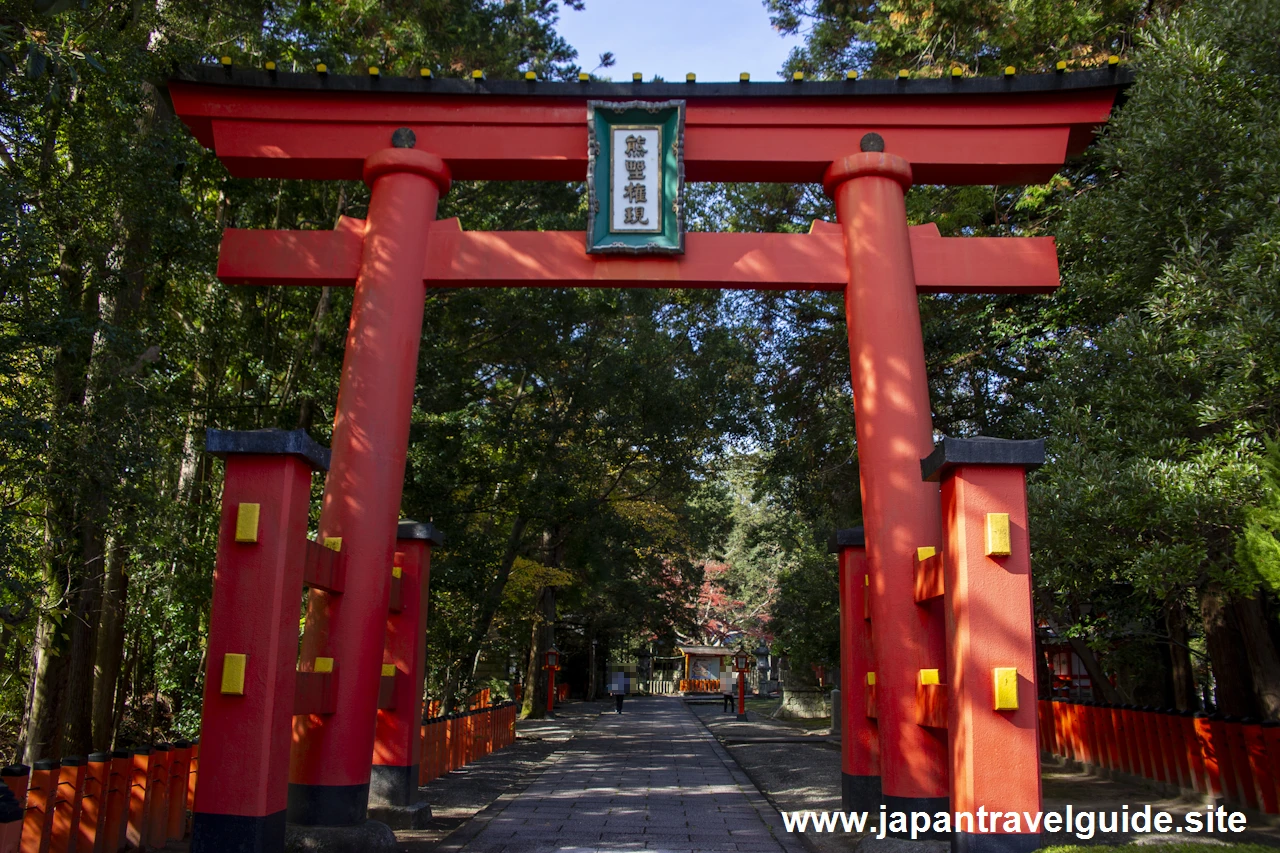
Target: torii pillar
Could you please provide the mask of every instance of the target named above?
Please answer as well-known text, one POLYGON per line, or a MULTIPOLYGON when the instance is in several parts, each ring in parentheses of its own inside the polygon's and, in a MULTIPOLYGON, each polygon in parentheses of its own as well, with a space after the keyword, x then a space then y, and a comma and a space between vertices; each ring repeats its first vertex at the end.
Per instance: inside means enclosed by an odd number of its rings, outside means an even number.
POLYGON ((320 540, 335 541, 347 560, 347 584, 342 596, 311 588, 299 664, 303 672, 313 667, 317 657, 331 657, 339 694, 348 698, 336 714, 295 716, 288 799, 289 847, 309 850, 319 837, 327 850, 391 850, 396 842, 387 826, 366 820, 384 649, 387 612, 425 298, 426 236, 435 217, 438 197, 450 187, 450 171, 439 157, 414 149, 415 135, 403 127, 392 134, 389 147, 371 154, 364 163, 363 178, 372 190, 340 382, 332 444, 332 462, 326 482, 319 525, 320 540))
POLYGON ((832 550, 837 553, 840 612, 841 733, 842 771, 841 777, 842 807, 844 811, 877 811, 882 798, 879 755, 879 734, 876 721, 875 700, 876 667, 869 599, 869 581, 864 528, 856 528, 837 530, 832 550))
POLYGON ((869 568, 872 624, 894 629, 894 641, 877 647, 876 703, 883 802, 889 811, 946 812, 949 799, 946 733, 918 724, 916 687, 921 671, 945 668, 943 617, 932 602, 916 604, 913 586, 914 561, 917 547, 941 545, 940 495, 937 484, 921 481, 918 461, 933 450, 932 427, 917 291, 903 195, 913 182, 911 166, 904 158, 884 151, 884 139, 870 132, 861 139, 861 152, 833 162, 824 176, 825 191, 833 198, 844 237, 848 278, 845 296, 867 554, 869 568))

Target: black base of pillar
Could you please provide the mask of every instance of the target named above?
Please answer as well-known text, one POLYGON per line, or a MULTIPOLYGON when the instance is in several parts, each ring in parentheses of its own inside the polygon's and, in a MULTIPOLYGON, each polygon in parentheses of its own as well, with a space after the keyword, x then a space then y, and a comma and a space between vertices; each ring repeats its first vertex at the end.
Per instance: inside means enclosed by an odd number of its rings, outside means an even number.
POLYGON ((744 713, 740 713, 736 715, 736 721, 747 722, 749 717, 744 713))
POLYGON ((881 802, 881 776, 861 776, 842 773, 842 809, 847 812, 856 811, 874 812, 879 809, 881 802))
POLYGON ((964 832, 953 833, 951 850, 955 853, 1029 853, 1042 847, 1040 834, 983 834, 964 832))
POLYGON ((291 824, 287 825, 283 846, 284 853, 396 853, 400 848, 391 829, 384 824, 370 820, 351 826, 302 826, 291 824))
POLYGON ((368 815, 371 820, 385 824, 393 830, 408 830, 425 829, 429 825, 432 815, 429 803, 422 801, 409 805, 382 805, 374 803, 369 806, 368 815))
POLYGON ((191 853, 278 853, 284 845, 286 830, 286 816, 284 810, 271 815, 259 817, 217 814, 198 812, 194 814, 192 839, 190 847, 191 853))
MULTIPOLYGON (((938 812, 950 813, 950 797, 903 797, 883 795, 883 804, 889 816, 896 812, 907 813, 906 832, 887 832, 889 837, 911 839, 911 812, 925 812, 932 815, 938 812)), ((951 841, 951 834, 936 832, 931 829, 916 833, 916 840, 935 841, 951 841)))
POLYGON ((368 797, 370 806, 408 806, 417 803, 419 799, 418 792, 419 766, 416 764, 408 766, 384 765, 372 765, 368 797))
POLYGON ((287 815, 288 823, 303 826, 352 827, 365 822, 369 798, 369 784, 342 786, 309 785, 289 783, 288 788, 287 815))

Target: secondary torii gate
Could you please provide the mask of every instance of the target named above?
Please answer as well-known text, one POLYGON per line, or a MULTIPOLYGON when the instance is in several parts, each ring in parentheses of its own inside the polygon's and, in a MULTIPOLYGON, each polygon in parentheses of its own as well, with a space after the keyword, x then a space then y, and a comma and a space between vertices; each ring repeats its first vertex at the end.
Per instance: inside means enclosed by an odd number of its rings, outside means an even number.
MULTIPOLYGON (((951 701, 964 733, 920 716, 921 693, 970 659, 947 656, 942 598, 916 593, 928 548, 967 548, 962 524, 943 528, 940 486, 921 478, 921 462, 934 451, 917 297, 920 292, 1046 292, 1059 284, 1052 238, 941 238, 935 226, 907 227, 903 195, 912 183, 1007 184, 1044 182, 1104 124, 1126 75, 1117 69, 1025 77, 731 84, 507 81, 339 76, 246 70, 226 66, 188 71, 169 84, 176 112, 236 177, 364 179, 373 190, 366 221, 344 219, 333 232, 226 231, 217 274, 228 284, 355 286, 319 535, 340 542, 348 581, 342 594, 312 586, 298 669, 312 673, 318 658, 342 680, 333 712, 295 715, 287 795, 287 821, 325 837, 330 849, 371 843, 339 831, 366 819, 388 599, 425 289, 443 286, 575 286, 843 290, 845 294, 865 521, 867 612, 879 642, 872 699, 880 752, 877 790, 889 810, 947 811, 950 770, 986 776, 1012 763, 1019 771, 1004 780, 1020 804, 1040 801, 1034 732, 1034 670, 1005 666, 992 691, 971 687, 951 701), (681 254, 643 257, 587 254, 582 232, 465 232, 456 221, 435 222, 436 202, 453 180, 582 180, 588 171, 588 102, 679 102, 684 176, 691 181, 822 182, 835 202, 839 224, 816 222, 808 235, 691 233, 681 254), (996 715, 1014 736, 998 754, 985 749, 1002 734, 972 720, 996 715)), ((283 843, 286 791, 204 760, 201 792, 220 774, 263 790, 251 808, 198 800, 193 849, 277 850, 283 843)), ((1013 851, 1038 846, 1038 838, 995 828, 956 836, 965 849, 1013 851)), ((925 468, 963 481, 954 464, 983 459, 956 446, 925 468)), ((1032 649, 1031 625, 1013 622, 1014 646, 1032 649)), ((1002 514, 1014 522, 1013 547, 1027 550, 1016 509, 1002 514)), ((207 683, 217 684, 223 661, 210 659, 207 683)), ((958 486, 949 485, 948 513, 956 515, 958 486)), ((961 655, 976 645, 966 633, 961 655)))

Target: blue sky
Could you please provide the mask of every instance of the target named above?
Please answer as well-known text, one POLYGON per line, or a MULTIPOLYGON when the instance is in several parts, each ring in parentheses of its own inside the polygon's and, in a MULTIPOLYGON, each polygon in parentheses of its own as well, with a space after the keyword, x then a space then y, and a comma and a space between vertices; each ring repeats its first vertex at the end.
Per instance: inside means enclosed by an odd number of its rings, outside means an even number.
POLYGON ((642 72, 647 81, 657 74, 670 81, 683 80, 687 72, 696 72, 699 82, 736 81, 743 70, 750 73, 753 80, 774 81, 791 48, 801 43, 798 37, 783 38, 772 28, 761 0, 586 0, 586 10, 578 12, 561 5, 558 31, 579 53, 579 64, 588 72, 596 66, 600 52, 611 51, 617 58, 617 64, 610 69, 598 69, 594 73, 617 80, 629 80, 633 72, 642 72))

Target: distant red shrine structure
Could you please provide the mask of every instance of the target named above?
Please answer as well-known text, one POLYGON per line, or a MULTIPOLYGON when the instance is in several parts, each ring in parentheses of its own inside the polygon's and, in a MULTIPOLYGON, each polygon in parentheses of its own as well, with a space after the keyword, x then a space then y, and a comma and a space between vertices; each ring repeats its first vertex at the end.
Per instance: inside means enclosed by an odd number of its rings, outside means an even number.
MULTIPOLYGON (((1024 471, 1043 460, 1043 443, 948 439, 934 447, 917 297, 920 292, 1047 292, 1059 284, 1052 238, 941 238, 935 226, 907 227, 903 193, 913 184, 1019 184, 1043 182, 1088 145, 1129 78, 1114 66, 1099 71, 1020 77, 735 84, 506 81, 356 77, 200 67, 169 83, 175 109, 195 135, 238 177, 365 180, 373 190, 366 221, 346 219, 333 232, 226 231, 217 273, 227 284, 355 286, 318 539, 306 542, 306 483, 326 453, 299 434, 216 434, 209 447, 229 460, 212 615, 194 850, 279 851, 289 837, 323 836, 328 849, 378 849, 390 834, 365 818, 418 812, 416 778, 425 607, 406 606, 404 586, 423 604, 434 529, 397 523, 426 287, 563 286, 841 290, 845 293, 865 528, 840 535, 846 809, 1037 811, 1040 807, 1034 652, 1024 471), (682 252, 655 256, 587 254, 584 233, 464 232, 457 221, 435 222, 436 202, 454 179, 581 181, 612 138, 607 123, 588 134, 588 115, 659 108, 676 109, 676 118, 628 141, 628 151, 677 153, 688 181, 822 182, 835 203, 839 224, 816 222, 809 234, 679 233, 682 252), (296 594, 304 584, 311 590, 300 658, 296 655, 296 594)), ((951 837, 956 850, 1013 853, 1040 846, 1030 830, 959 824, 951 837)), ((617 229, 639 229, 653 211, 683 216, 681 196, 653 184, 637 166, 627 197, 660 194, 663 207, 613 212, 617 229)))

